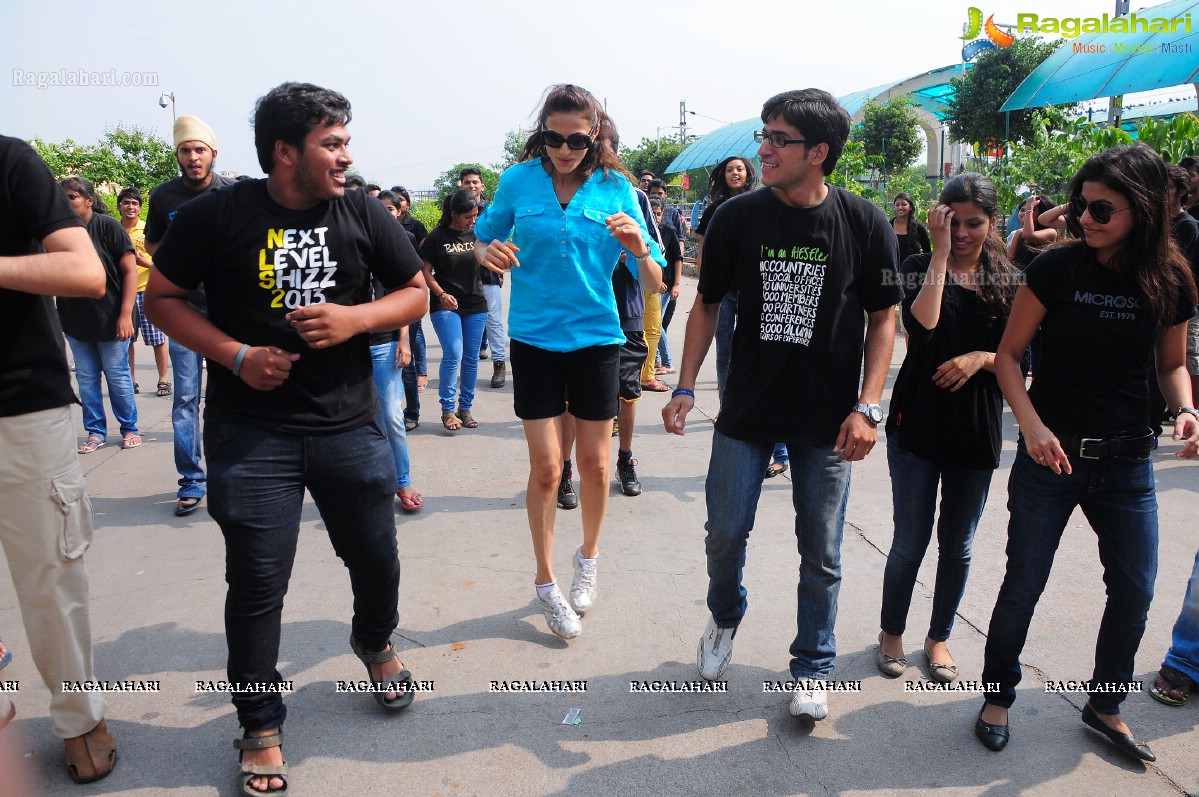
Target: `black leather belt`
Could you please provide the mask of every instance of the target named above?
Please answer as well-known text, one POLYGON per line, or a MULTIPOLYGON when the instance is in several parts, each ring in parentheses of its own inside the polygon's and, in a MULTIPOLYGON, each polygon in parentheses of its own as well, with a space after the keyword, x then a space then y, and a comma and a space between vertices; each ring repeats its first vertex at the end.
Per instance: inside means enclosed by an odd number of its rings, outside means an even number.
POLYGON ((1085 459, 1100 459, 1121 456, 1144 456, 1157 447, 1157 438, 1153 432, 1148 431, 1142 435, 1110 438, 1090 438, 1077 436, 1060 438, 1060 443, 1068 456, 1075 456, 1085 459))

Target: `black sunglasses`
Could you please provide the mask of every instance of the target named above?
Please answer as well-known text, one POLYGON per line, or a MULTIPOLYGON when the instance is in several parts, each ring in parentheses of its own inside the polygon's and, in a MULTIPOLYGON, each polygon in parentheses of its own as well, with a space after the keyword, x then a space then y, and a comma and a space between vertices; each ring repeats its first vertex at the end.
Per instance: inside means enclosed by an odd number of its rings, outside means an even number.
POLYGON ((565 143, 571 150, 578 151, 589 149, 593 144, 593 140, 589 135, 582 133, 574 133, 569 136, 565 136, 553 130, 544 129, 541 131, 543 144, 550 149, 558 149, 565 143))
POLYGON ((1130 210, 1131 206, 1118 210, 1114 210, 1111 204, 1103 199, 1088 203, 1082 196, 1075 196, 1070 200, 1069 209, 1074 219, 1080 220, 1083 213, 1089 211, 1094 221, 1100 224, 1107 224, 1114 214, 1130 210))

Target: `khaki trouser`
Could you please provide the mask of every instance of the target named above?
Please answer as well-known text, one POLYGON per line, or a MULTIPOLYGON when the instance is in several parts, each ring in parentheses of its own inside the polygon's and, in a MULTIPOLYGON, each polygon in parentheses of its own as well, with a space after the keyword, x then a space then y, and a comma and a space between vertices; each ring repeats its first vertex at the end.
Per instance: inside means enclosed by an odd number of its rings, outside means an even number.
MULTIPOLYGON (((64 740, 90 732, 104 716, 106 703, 97 693, 63 693, 62 682, 94 680, 90 621, 88 579, 82 556, 91 542, 93 531, 91 506, 85 491, 69 406, 9 417, 0 417, 0 537, 10 569, 30 647, 30 655, 52 696, 50 708, 53 734, 64 740)), ((7 705, 0 702, 0 714, 7 713, 7 705)))
POLYGON ((644 337, 648 350, 648 354, 641 371, 641 384, 647 384, 655 380, 654 365, 659 340, 662 334, 661 313, 661 301, 659 293, 643 293, 645 299, 643 320, 644 330, 644 337))

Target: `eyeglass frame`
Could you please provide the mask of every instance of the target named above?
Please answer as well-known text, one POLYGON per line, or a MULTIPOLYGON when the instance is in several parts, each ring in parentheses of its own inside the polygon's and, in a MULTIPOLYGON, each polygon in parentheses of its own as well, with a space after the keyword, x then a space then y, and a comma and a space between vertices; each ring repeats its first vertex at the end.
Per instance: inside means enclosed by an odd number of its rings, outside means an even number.
POLYGON ((753 133, 753 141, 760 144, 768 141, 774 149, 782 149, 791 144, 802 144, 808 147, 816 146, 816 142, 812 142, 806 139, 794 139, 786 138, 786 134, 781 132, 768 133, 764 130, 760 130, 753 133))
POLYGON ((1132 209, 1132 204, 1120 210, 1111 210, 1111 204, 1108 200, 1102 199, 1091 202, 1086 201, 1081 195, 1075 195, 1069 200, 1068 207, 1071 214, 1075 219, 1080 220, 1083 214, 1089 211, 1095 222, 1105 225, 1110 222, 1113 215, 1132 209), (1097 214, 1095 207, 1102 208, 1097 214))
POLYGON ((564 143, 573 151, 585 151, 591 149, 595 144, 595 140, 592 136, 595 130, 590 133, 573 133, 568 136, 564 136, 556 131, 544 128, 540 131, 543 145, 546 149, 559 149, 564 143), (572 139, 577 142, 581 138, 586 139, 586 145, 579 147, 573 146, 571 143, 572 139), (551 143, 546 137, 551 135, 561 139, 556 145, 551 143))

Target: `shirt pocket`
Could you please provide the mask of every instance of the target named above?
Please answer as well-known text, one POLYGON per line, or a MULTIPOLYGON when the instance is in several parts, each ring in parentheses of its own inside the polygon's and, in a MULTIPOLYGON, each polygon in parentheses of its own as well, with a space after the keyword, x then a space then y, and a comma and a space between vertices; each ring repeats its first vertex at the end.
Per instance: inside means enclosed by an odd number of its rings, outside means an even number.
POLYGON ((67 471, 51 478, 50 497, 56 511, 57 535, 60 555, 63 560, 72 560, 80 558, 90 545, 93 538, 92 508, 86 494, 84 480, 81 468, 76 465, 67 471))
POLYGON ((543 238, 550 234, 551 230, 556 230, 554 222, 543 203, 530 203, 517 206, 514 215, 514 229, 513 240, 518 247, 525 248, 525 242, 530 238, 543 238))
POLYGON ((614 241, 607 227, 606 219, 615 213, 614 211, 593 207, 585 207, 578 221, 578 228, 581 236, 587 241, 594 244, 614 241))

